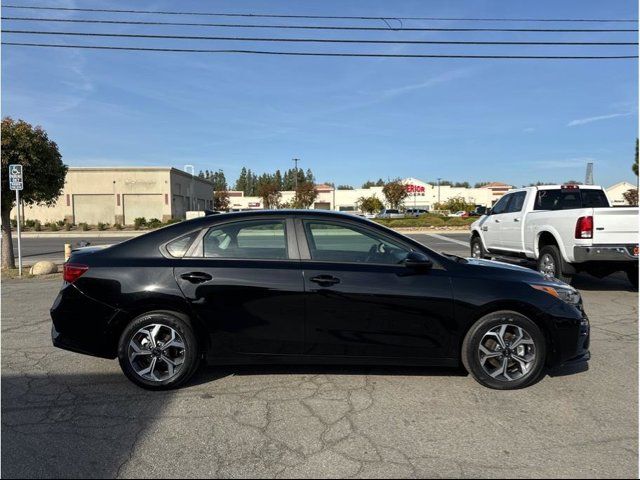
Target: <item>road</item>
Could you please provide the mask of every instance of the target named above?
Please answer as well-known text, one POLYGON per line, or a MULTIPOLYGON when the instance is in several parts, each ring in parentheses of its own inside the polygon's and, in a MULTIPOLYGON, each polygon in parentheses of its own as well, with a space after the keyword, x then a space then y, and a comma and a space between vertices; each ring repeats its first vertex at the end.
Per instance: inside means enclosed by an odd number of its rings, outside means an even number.
MULTIPOLYGON (((592 358, 589 371, 556 374, 523 391, 505 392, 486 390, 458 370, 414 368, 332 367, 212 367, 201 370, 185 389, 154 394, 136 388, 121 374, 117 362, 78 355, 51 347, 48 310, 60 285, 60 279, 5 280, 2 291, 2 477, 265 477, 637 477, 638 429, 638 296, 620 275, 601 280, 581 275, 574 281, 583 294, 592 325, 592 358)), ((465 234, 423 235, 414 236, 436 250, 466 255, 465 234)), ((32 245, 35 253, 51 246, 45 242, 32 245)))

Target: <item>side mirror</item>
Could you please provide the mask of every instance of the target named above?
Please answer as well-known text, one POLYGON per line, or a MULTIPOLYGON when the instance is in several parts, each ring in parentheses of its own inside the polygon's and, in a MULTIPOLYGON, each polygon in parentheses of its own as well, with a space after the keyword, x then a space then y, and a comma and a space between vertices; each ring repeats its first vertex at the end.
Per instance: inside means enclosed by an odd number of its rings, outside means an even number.
POLYGON ((489 216, 493 214, 493 210, 494 209, 490 208, 486 210, 484 214, 485 215, 489 216))
POLYGON ((433 262, 425 255, 416 251, 412 251, 407 254, 407 256, 403 262, 406 267, 421 271, 425 271, 431 269, 433 266, 433 262))

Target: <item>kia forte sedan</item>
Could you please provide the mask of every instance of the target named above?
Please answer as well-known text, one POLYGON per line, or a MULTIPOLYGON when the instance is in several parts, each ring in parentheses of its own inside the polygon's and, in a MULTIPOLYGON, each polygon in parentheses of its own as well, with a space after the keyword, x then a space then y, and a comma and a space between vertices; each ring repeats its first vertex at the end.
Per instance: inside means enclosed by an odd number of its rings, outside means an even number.
POLYGON ((589 360, 589 323, 579 293, 572 287, 528 269, 486 260, 461 258, 437 253, 417 242, 371 221, 351 215, 318 211, 274 211, 223 213, 178 223, 107 248, 87 248, 75 251, 64 267, 64 283, 51 309, 53 345, 64 349, 112 359, 117 358, 126 377, 144 389, 169 389, 185 384, 203 362, 214 364, 325 364, 463 366, 481 385, 499 390, 527 387, 541 377, 548 367, 589 360))

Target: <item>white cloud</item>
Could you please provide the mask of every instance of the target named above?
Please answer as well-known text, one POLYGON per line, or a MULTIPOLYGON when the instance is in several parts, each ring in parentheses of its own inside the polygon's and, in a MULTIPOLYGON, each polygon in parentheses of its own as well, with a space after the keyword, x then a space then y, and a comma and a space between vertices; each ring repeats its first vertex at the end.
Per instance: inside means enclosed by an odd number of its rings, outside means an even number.
POLYGON ((530 133, 535 132, 535 128, 531 127, 530 127, 523 129, 523 132, 528 133, 530 133))
POLYGON ((633 112, 628 112, 624 113, 618 113, 598 116, 590 117, 579 119, 574 120, 568 123, 567 126, 570 127, 581 125, 593 122, 614 118, 633 115, 633 112))

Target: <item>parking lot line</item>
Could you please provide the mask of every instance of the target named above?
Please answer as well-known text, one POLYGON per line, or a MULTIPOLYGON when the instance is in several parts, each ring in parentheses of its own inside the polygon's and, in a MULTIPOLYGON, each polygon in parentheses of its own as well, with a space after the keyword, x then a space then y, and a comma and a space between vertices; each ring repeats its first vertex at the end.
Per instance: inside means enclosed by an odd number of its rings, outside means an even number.
POLYGON ((438 234, 432 233, 426 233, 426 235, 442 240, 446 241, 460 245, 467 247, 469 246, 469 242, 458 240, 438 234))

